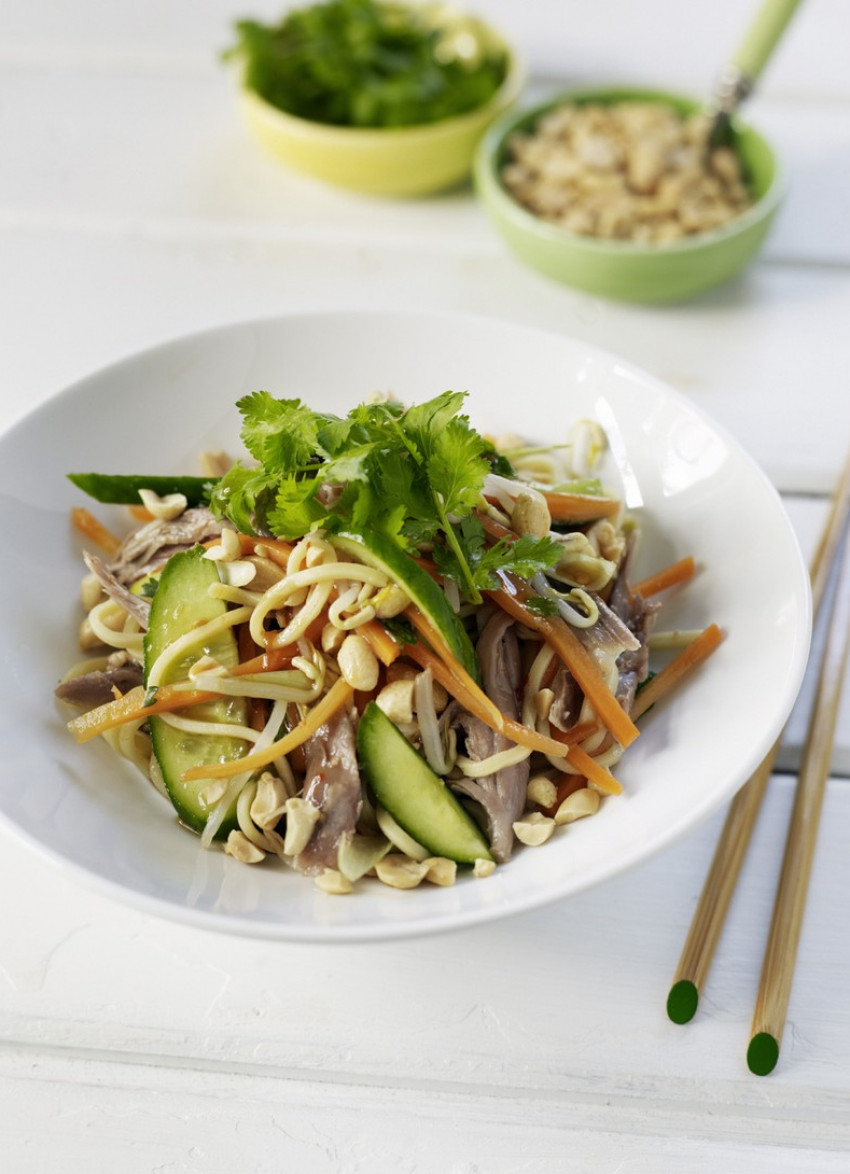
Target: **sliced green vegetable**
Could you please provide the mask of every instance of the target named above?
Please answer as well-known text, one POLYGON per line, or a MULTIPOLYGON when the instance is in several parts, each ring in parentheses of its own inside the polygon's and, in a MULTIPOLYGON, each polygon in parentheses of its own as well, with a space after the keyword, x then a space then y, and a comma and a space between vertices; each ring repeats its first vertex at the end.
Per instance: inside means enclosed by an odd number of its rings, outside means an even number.
POLYGON ((403 588, 413 602, 429 619, 442 635, 450 649, 473 679, 480 682, 480 671, 476 654, 469 638, 458 617, 449 604, 442 590, 430 575, 393 540, 376 531, 365 529, 361 534, 347 533, 333 535, 334 544, 357 560, 381 570, 403 588))
MULTIPOLYGON (((196 548, 173 555, 163 570, 151 606, 148 631, 144 643, 145 680, 159 656, 179 638, 223 614, 227 608, 225 602, 209 596, 209 587, 220 580, 214 562, 203 558, 203 547, 196 548)), ((189 733, 171 726, 164 716, 152 715, 149 719, 153 748, 169 796, 182 822, 197 832, 202 832, 210 811, 200 798, 210 779, 182 782, 181 775, 191 767, 233 760, 246 752, 247 742, 237 737, 189 733)), ((202 656, 209 655, 228 668, 238 663, 238 650, 233 632, 228 628, 211 641, 191 646, 181 658, 168 667, 160 684, 170 684, 188 679, 189 669, 202 656)), ((243 726, 247 724, 247 706, 242 698, 223 698, 192 707, 186 714, 194 721, 222 722, 243 726)), ((217 838, 224 839, 236 824, 234 804, 217 832, 217 838)))
POLYGON ((366 707, 358 725, 357 748, 362 771, 377 800, 405 832, 435 856, 443 856, 462 864, 473 864, 478 859, 492 859, 487 841, 481 830, 445 783, 429 766, 376 704, 372 701, 366 707))
POLYGON ((190 507, 206 502, 213 479, 193 476, 145 475, 112 475, 89 472, 91 473, 71 473, 67 475, 70 481, 97 501, 106 504, 140 504, 139 490, 148 488, 160 496, 176 493, 184 494, 190 507))

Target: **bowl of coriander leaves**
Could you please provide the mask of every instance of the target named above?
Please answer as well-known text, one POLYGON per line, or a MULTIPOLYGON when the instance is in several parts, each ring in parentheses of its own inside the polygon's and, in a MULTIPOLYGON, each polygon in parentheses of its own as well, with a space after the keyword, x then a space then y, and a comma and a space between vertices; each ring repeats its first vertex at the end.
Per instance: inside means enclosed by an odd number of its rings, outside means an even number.
POLYGON ((311 6, 290 11, 275 25, 245 19, 235 24, 236 42, 224 55, 241 70, 240 102, 246 123, 259 143, 274 157, 294 169, 328 183, 376 196, 405 197, 428 195, 462 183, 470 173, 476 146, 490 123, 513 103, 523 82, 517 57, 501 36, 477 18, 440 3, 404 3, 393 0, 324 0, 311 6))

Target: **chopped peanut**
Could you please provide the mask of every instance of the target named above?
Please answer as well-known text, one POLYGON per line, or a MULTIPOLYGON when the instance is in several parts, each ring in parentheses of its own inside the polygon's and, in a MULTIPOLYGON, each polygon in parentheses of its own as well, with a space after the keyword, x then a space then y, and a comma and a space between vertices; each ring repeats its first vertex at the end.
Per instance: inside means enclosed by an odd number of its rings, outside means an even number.
POLYGON ((399 889, 410 889, 418 886, 426 876, 428 872, 428 866, 426 862, 416 861, 398 853, 394 853, 386 856, 375 865, 376 875, 381 882, 391 887, 399 889))
POLYGON ((579 819, 597 813, 600 803, 600 796, 596 790, 589 788, 583 788, 572 793, 563 800, 555 814, 554 821, 556 825, 561 826, 579 819))
POLYGON ((296 856, 307 846, 320 815, 318 808, 301 797, 293 797, 286 800, 284 806, 286 817, 286 826, 284 840, 284 854, 288 856, 296 856))
POLYGON ((427 869, 425 876, 425 881, 441 886, 450 886, 454 884, 456 879, 457 867, 455 861, 442 857, 428 857, 423 863, 427 869))
POLYGON ((397 724, 408 723, 413 720, 414 690, 414 679, 400 679, 387 684, 377 696, 376 701, 378 706, 390 720, 397 724))
POLYGON ((324 892, 331 895, 347 895, 353 892, 353 885, 342 873, 333 869, 325 869, 323 873, 315 878, 315 885, 324 892))
POLYGON ((232 830, 229 835, 224 848, 226 853, 243 863, 252 864, 261 862, 265 857, 265 853, 253 843, 240 830, 232 830))
POLYGON ((516 133, 509 139, 509 157, 500 176, 507 190, 529 211, 572 232, 594 237, 660 244, 713 229, 745 211, 753 201, 742 180, 740 160, 728 147, 707 152, 708 120, 703 113, 684 117, 663 103, 634 101, 561 105, 545 114, 530 133, 516 133))
POLYGON ((337 656, 340 672, 345 681, 356 691, 371 692, 377 684, 379 673, 379 663, 376 656, 367 642, 361 635, 349 634, 345 639, 339 649, 337 656))
POLYGON ((187 508, 187 498, 179 492, 161 497, 152 490, 143 488, 139 490, 139 496, 144 506, 153 517, 158 520, 173 520, 182 514, 187 508))
POLYGON ((525 814, 522 818, 513 824, 513 830, 518 840, 522 843, 529 846, 538 846, 546 842, 551 836, 555 829, 555 821, 538 811, 532 811, 525 814))
POLYGON ((530 777, 527 787, 527 796, 530 801, 544 808, 549 808, 555 803, 557 796, 557 788, 551 779, 542 774, 530 777))

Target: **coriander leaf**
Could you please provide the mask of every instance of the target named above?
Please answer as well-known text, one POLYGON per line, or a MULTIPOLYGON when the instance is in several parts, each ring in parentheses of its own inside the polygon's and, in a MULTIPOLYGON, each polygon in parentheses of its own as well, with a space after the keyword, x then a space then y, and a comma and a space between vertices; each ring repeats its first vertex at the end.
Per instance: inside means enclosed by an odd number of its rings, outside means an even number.
POLYGON ((279 479, 273 506, 268 510, 267 517, 268 524, 274 534, 285 539, 297 539, 314 528, 327 517, 327 512, 314 496, 318 487, 316 482, 308 479, 299 479, 293 475, 279 479))
POLYGON ((472 510, 480 498, 485 478, 490 466, 485 456, 486 442, 478 433, 471 429, 466 418, 456 418, 447 422, 432 439, 432 449, 427 461, 427 469, 433 493, 439 494, 443 507, 448 514, 465 514, 472 510))
POLYGON ((357 481, 348 484, 330 512, 332 527, 345 526, 359 533, 369 522, 375 512, 375 503, 374 494, 370 483, 357 481))
POLYGON ((352 424, 350 419, 341 419, 334 417, 329 417, 319 427, 317 433, 317 446, 319 451, 332 458, 343 452, 352 431, 352 424))
POLYGON ((278 478, 262 469, 249 469, 237 463, 213 486, 210 496, 210 509, 216 517, 229 519, 238 531, 248 534, 256 533, 268 504, 274 493, 278 478))
POLYGON ((324 419, 295 399, 285 400, 275 398, 268 391, 257 391, 239 400, 237 406, 243 417, 242 439, 249 452, 270 472, 289 473, 306 464, 317 453, 319 425, 324 419))
MULTIPOLYGON (((405 518, 399 532, 407 547, 419 547, 425 543, 433 543, 439 531, 439 519, 423 519, 405 518)), ((436 549, 442 551, 441 547, 436 549)), ((453 573, 452 578, 456 577, 453 573)))
POLYGON ((396 639, 397 643, 403 646, 407 644, 415 644, 418 639, 416 631, 410 622, 401 618, 395 617, 396 618, 386 619, 381 621, 389 633, 396 639))
POLYGON ((377 506, 382 510, 391 511, 402 507, 406 518, 433 526, 438 522, 433 499, 423 470, 411 456, 408 450, 398 444, 394 447, 387 445, 375 449, 371 463, 377 506))
POLYGON ((320 477, 322 482, 330 481, 335 482, 366 481, 369 475, 368 462, 374 448, 370 443, 342 450, 336 456, 316 467, 316 474, 320 477))
POLYGON ((411 406, 404 412, 403 423, 405 434, 413 439, 426 461, 432 450, 432 442, 460 411, 466 396, 461 392, 446 391, 426 402, 411 406))
POLYGON ((141 585, 139 589, 139 594, 144 598, 149 600, 153 598, 159 585, 159 579, 152 577, 145 580, 141 585))
POLYGON ((552 568, 559 560, 563 551, 562 545, 549 537, 536 538, 531 535, 523 535, 517 541, 512 542, 502 539, 483 553, 477 567, 481 572, 489 574, 497 570, 509 571, 524 579, 529 579, 539 572, 552 568))
POLYGON ((489 445, 486 452, 490 462, 490 471, 495 474, 510 478, 516 478, 516 470, 508 458, 497 450, 494 445, 489 445))
MULTIPOLYGON (((524 579, 530 579, 538 572, 553 567, 562 553, 560 544, 547 537, 537 539, 527 534, 514 541, 503 539, 489 547, 485 546, 483 528, 476 518, 465 518, 455 530, 457 541, 471 573, 472 584, 479 591, 494 590, 500 585, 496 572, 511 572, 524 579)), ((434 548, 434 559, 443 574, 453 579, 464 589, 465 575, 454 550, 446 548, 434 548)))
POLYGON ((239 57, 244 65, 244 85, 284 111, 309 120, 331 124, 385 127, 426 123, 471 110, 488 101, 506 76, 507 56, 477 20, 467 16, 459 26, 457 17, 435 21, 431 8, 367 0, 326 0, 289 11, 278 24, 268 26, 247 19, 236 23, 237 43, 224 57, 239 57), (462 56, 455 47, 463 40, 462 56))

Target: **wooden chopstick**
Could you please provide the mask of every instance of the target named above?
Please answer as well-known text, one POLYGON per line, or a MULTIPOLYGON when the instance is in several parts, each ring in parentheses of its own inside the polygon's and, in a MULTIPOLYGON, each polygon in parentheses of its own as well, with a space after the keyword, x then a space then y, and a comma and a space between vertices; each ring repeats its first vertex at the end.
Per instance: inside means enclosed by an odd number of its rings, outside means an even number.
POLYGON ((747 1059, 750 1070, 757 1075, 767 1075, 777 1062, 789 999, 825 789, 830 770, 838 710, 850 651, 850 539, 845 539, 844 552, 838 573, 821 668, 798 780, 754 1013, 747 1059))
MULTIPOLYGON (((756 770, 732 801, 710 866, 679 961, 667 1000, 668 1016, 676 1023, 687 1023, 696 1012, 700 993, 707 978, 728 909, 752 835, 781 741, 780 735, 756 770)), ((829 515, 812 562, 810 571, 814 612, 820 612, 829 578, 850 514, 850 454, 834 491, 829 515)))

